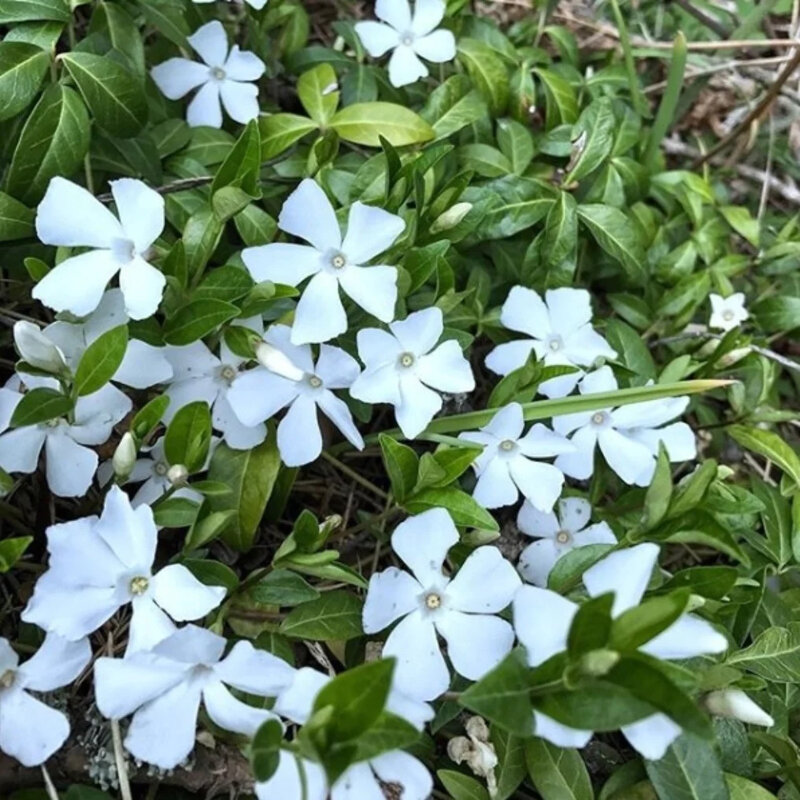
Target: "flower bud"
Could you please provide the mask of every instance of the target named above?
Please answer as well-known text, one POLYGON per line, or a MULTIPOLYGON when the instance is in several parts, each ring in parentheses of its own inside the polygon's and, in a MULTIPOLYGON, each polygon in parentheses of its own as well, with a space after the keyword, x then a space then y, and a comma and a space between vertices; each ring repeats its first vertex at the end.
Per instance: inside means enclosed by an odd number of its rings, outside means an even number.
POLYGON ((775 724, 773 718, 759 706, 742 690, 733 688, 711 692, 704 698, 704 703, 709 712, 714 715, 736 719, 746 723, 767 727, 771 727, 775 724))
POLYGON ((182 485, 187 481, 189 474, 187 467, 181 464, 170 466, 166 474, 167 480, 174 486, 182 485))
POLYGON ((125 432, 122 437, 114 452, 112 459, 112 464, 115 476, 121 480, 126 479, 131 473, 136 462, 137 454, 137 447, 136 442, 133 436, 130 432, 125 432))
POLYGON ((275 374, 293 381, 298 381, 302 379, 304 375, 303 371, 296 367, 288 357, 277 348, 263 341, 256 346, 255 351, 256 358, 261 365, 275 374))
POLYGON ((752 347, 741 347, 730 351, 723 356, 718 362, 718 366, 728 368, 749 355, 752 351, 752 347))
POLYGON ((471 210, 473 206, 468 202, 461 202, 454 205, 443 213, 431 224, 430 233, 438 233, 453 228, 458 225, 471 210))
POLYGON ((595 677, 601 677, 605 675, 617 664, 620 659, 620 654, 616 651, 605 649, 598 649, 587 653, 582 657, 580 662, 581 672, 585 675, 595 677))
POLYGON ((66 364, 61 350, 49 340, 35 324, 25 321, 19 321, 14 324, 13 332, 16 349, 24 361, 34 367, 50 373, 58 373, 66 370, 66 364))

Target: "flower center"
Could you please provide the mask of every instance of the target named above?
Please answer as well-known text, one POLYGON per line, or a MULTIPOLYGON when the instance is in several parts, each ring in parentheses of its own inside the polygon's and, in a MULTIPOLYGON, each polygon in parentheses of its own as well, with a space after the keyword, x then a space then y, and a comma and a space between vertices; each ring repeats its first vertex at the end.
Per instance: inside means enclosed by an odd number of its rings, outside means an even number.
POLYGON ((548 347, 551 352, 557 352, 563 348, 563 341, 560 336, 554 336, 549 339, 548 343, 548 347))
POLYGON ((400 366, 407 369, 414 365, 415 361, 415 358, 413 354, 409 352, 406 352, 400 355, 399 362, 400 366))
POLYGON ((571 536, 569 532, 565 530, 559 530, 555 538, 557 543, 562 544, 568 544, 571 540, 571 536))
POLYGON ((168 465, 164 462, 157 462, 154 467, 153 470, 155 474, 162 477, 166 475, 168 471, 168 465))
POLYGON ((229 365, 224 365, 220 371, 220 377, 225 381, 230 383, 236 378, 237 374, 237 370, 233 366, 229 365))
POLYGON ((14 685, 16 675, 14 669, 7 669, 0 677, 0 689, 7 689, 14 685))
POLYGON ((317 389, 322 387, 323 383, 321 379, 315 375, 311 375, 308 379, 308 383, 312 388, 317 389))
POLYGON ((591 420, 592 423, 597 426, 603 425, 607 419, 607 415, 604 411, 600 411, 593 414, 591 420))
POLYGON ((434 592, 429 592, 425 597, 425 603, 426 607, 430 610, 435 610, 441 607, 442 602, 442 598, 438 593, 434 592))
POLYGON ((331 266, 336 269, 341 269, 346 266, 346 259, 342 253, 336 253, 331 257, 330 262, 331 266))
POLYGON ((210 73, 213 79, 219 81, 224 81, 226 78, 226 71, 221 67, 214 67, 210 69, 210 73))
POLYGON ((51 428, 55 428, 59 426, 61 424, 62 420, 59 418, 54 418, 49 420, 45 423, 47 427, 51 428))
POLYGON ((732 321, 734 318, 734 314, 732 310, 728 309, 723 312, 722 317, 725 321, 732 321))
POLYGON ((111 247, 112 254, 115 260, 122 264, 126 264, 132 261, 136 255, 136 249, 133 241, 120 238, 113 241, 111 247))
POLYGON ((501 441, 499 448, 505 452, 510 452, 514 450, 515 446, 515 441, 508 439, 501 441))
POLYGON ((404 33, 400 38, 401 44, 408 47, 412 46, 415 38, 413 33, 409 31, 404 33))
POLYGON ((129 584, 129 589, 132 595, 139 596, 143 595, 147 590, 149 586, 149 578, 142 576, 137 576, 132 578, 129 584))

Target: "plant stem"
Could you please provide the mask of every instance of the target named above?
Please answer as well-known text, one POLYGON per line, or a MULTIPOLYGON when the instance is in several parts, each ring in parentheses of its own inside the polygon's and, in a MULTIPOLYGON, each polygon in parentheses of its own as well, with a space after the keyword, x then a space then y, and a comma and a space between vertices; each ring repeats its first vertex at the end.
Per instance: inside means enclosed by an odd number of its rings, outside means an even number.
POLYGON ((323 450, 322 457, 341 472, 349 477, 357 483, 385 500, 388 499, 388 493, 381 489, 371 482, 343 463, 334 456, 323 450))
POLYGON ((44 764, 41 765, 41 770, 43 777, 45 786, 45 790, 49 799, 50 800, 60 800, 58 793, 53 783, 50 775, 44 764))

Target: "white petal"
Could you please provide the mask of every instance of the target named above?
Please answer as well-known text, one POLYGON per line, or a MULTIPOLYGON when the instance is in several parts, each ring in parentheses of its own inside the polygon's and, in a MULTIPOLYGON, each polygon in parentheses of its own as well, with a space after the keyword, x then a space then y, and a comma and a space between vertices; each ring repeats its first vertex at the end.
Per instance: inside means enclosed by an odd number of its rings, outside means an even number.
POLYGON ((294 400, 278 426, 277 441, 282 460, 289 467, 300 466, 310 463, 318 458, 322 449, 322 439, 317 416, 317 405, 310 396, 301 395, 294 400))
MULTIPOLYGON (((396 337, 386 331, 376 328, 363 328, 357 332, 357 344, 359 358, 366 364, 368 368, 386 364, 394 364, 403 351, 403 347, 396 337)), ((398 323, 392 323, 393 327, 398 323)))
POLYGON ((132 603, 132 614, 128 632, 128 641, 125 653, 126 658, 134 653, 151 650, 154 646, 174 633, 178 629, 166 613, 162 611, 150 596, 143 596, 134 599, 132 603))
MULTIPOLYGON (((402 402, 400 384, 400 377, 394 363, 391 363, 365 370, 353 383, 350 388, 350 393, 353 398, 368 403, 380 403, 384 402, 398 405, 402 402)), ((33 471, 34 467, 29 471, 33 471)))
POLYGON ((422 36, 431 32, 439 25, 444 16, 446 6, 443 0, 415 0, 412 22, 412 29, 415 34, 422 36))
POLYGON ((605 366, 585 375, 581 381, 580 388, 581 394, 604 393, 615 391, 618 389, 618 384, 613 372, 609 366, 605 366))
POLYGON ((249 426, 256 425, 268 419, 294 400, 298 395, 298 388, 295 382, 276 375, 263 368, 257 368, 241 374, 236 378, 226 394, 226 398, 233 411, 242 423, 249 426))
POLYGON ((15 410, 23 395, 8 388, 4 387, 0 387, 0 432, 4 431, 9 427, 11 419, 15 410))
POLYGON ((229 653, 214 669, 216 677, 224 683, 245 692, 262 696, 275 697, 291 684, 296 674, 296 670, 280 658, 267 651, 256 648, 249 642, 243 640, 236 643, 229 653))
POLYGON ((340 348, 324 344, 320 348, 318 360, 313 372, 323 380, 324 386, 328 389, 341 389, 348 388, 359 375, 360 369, 358 364, 353 357, 340 348))
POLYGON ((435 415, 442 408, 442 399, 438 394, 424 385, 412 376, 407 376, 400 382, 400 403, 395 406, 395 414, 397 422, 406 438, 412 439, 423 432, 435 415))
POLYGON ((588 291, 584 289, 567 288, 549 289, 545 294, 545 302, 547 306, 551 322, 552 330, 564 338, 569 337, 583 326, 589 324, 592 318, 591 297, 588 291))
POLYGON ((550 572, 562 554, 551 537, 535 541, 526 547, 520 555, 518 566, 519 571, 526 581, 538 587, 546 588, 550 572))
POLYGON ((158 540, 157 531, 151 509, 147 507, 133 509, 127 495, 117 486, 113 486, 106 496, 102 514, 94 529, 95 533, 105 542, 123 564, 132 569, 137 569, 148 575, 154 559, 158 540))
POLYGON ((389 266, 359 267, 355 266, 346 266, 339 275, 339 282, 344 292, 359 306, 383 322, 390 322, 394 317, 394 311, 397 298, 397 269, 389 266))
POLYGON ((255 790, 258 800, 274 800, 278 798, 289 800, 324 800, 328 794, 326 776, 319 764, 306 760, 301 761, 291 753, 281 749, 278 768, 268 781, 255 784, 255 790), (300 768, 304 773, 304 779, 300 775, 300 768))
POLYGON ((449 658, 456 672, 471 680, 478 680, 497 665, 510 651, 514 642, 514 631, 509 623, 498 617, 481 614, 466 614, 448 608, 446 612, 436 617, 436 628, 447 641, 449 658))
POLYGON ((611 469, 627 484, 638 484, 640 476, 652 471, 654 467, 654 456, 650 449, 631 438, 611 428, 605 428, 598 433, 598 443, 601 451, 611 469))
POLYGON ((627 431, 628 436, 648 446, 652 453, 658 454, 658 443, 663 443, 667 451, 670 461, 683 461, 695 459, 697 452, 695 435, 689 425, 683 422, 678 422, 654 430, 642 429, 627 431))
POLYGON ((43 763, 65 742, 69 734, 70 728, 67 717, 59 711, 53 709, 21 690, 5 691, 0 704, 0 750, 15 758, 26 767, 32 767, 43 763))
POLYGON ((275 702, 273 709, 278 715, 298 724, 305 724, 311 715, 316 698, 320 691, 331 679, 328 675, 309 667, 303 667, 296 670, 289 686, 280 693, 275 702))
POLYGON ((577 547, 593 544, 616 544, 617 540, 609 525, 605 522, 601 522, 590 526, 574 535, 574 545, 577 547))
POLYGON ((178 630, 167 639, 159 643, 152 651, 155 655, 178 662, 191 665, 202 664, 210 664, 219 661, 227 643, 225 638, 209 630, 193 624, 188 624, 178 630))
POLYGON ((346 235, 342 244, 342 249, 351 264, 362 265, 389 248, 405 229, 405 222, 401 217, 374 206, 369 206, 357 201, 350 208, 346 235))
POLYGON ((57 433, 47 436, 45 444, 47 481, 51 492, 60 497, 79 497, 85 494, 92 482, 99 460, 97 454, 92 450, 79 444, 65 434, 57 433))
POLYGON ((242 258, 252 278, 258 282, 270 280, 281 285, 296 286, 304 280, 319 271, 321 267, 321 255, 318 250, 307 245, 280 243, 273 243, 265 245, 247 248, 242 251, 242 258))
POLYGON ((214 427, 222 432, 226 444, 233 449, 248 450, 259 445, 265 440, 267 433, 267 427, 262 423, 251 426, 247 426, 242 423, 231 407, 226 395, 220 395, 213 407, 212 420, 214 427))
MULTIPOLYGON (((521 532, 529 536, 553 538, 563 526, 554 512, 543 512, 535 508, 530 502, 526 501, 521 507, 517 517, 517 525, 521 532)), ((561 507, 562 500, 558 506, 561 507)))
POLYGON ((322 253, 332 249, 341 249, 341 233, 333 207, 323 189, 313 179, 304 179, 284 202, 278 221, 280 229, 308 242, 322 253))
POLYGON ((173 57, 153 67, 150 72, 151 76, 159 89, 169 100, 178 100, 195 88, 210 81, 211 77, 207 66, 184 58, 173 57))
POLYGON ((513 601, 513 614, 514 626, 517 636, 526 649, 529 664, 536 667, 566 649, 568 632, 578 608, 577 605, 558 594, 549 590, 530 586, 523 586, 516 594, 513 601))
POLYGON ((510 604, 515 593, 521 585, 520 579, 510 562, 505 559, 497 548, 492 546, 481 546, 474 550, 466 559, 456 575, 447 586, 448 605, 460 611, 483 614, 498 613, 510 604))
POLYGON ((82 638, 76 641, 70 641, 54 633, 48 633, 38 651, 21 666, 18 673, 25 688, 43 692, 52 691, 68 684, 75 680, 91 660, 92 652, 87 638, 82 638))
MULTIPOLYGON (((539 393, 550 399, 564 397, 570 394, 578 383, 584 373, 581 369, 574 372, 547 380, 541 383, 538 388, 539 393)), ((554 360, 549 355, 545 357, 545 365, 549 366, 554 360)))
POLYGON ((225 597, 226 589, 220 586, 207 586, 202 583, 185 567, 179 564, 170 564, 161 569, 151 580, 154 599, 173 619, 180 622, 199 619, 218 606, 225 597))
POLYGON ((392 547, 395 552, 409 568, 423 587, 438 585, 443 581, 442 567, 448 551, 459 541, 459 536, 452 519, 446 510, 440 508, 434 508, 404 520, 395 530, 391 537, 392 547))
POLYGON ((399 622, 390 634, 383 649, 383 657, 395 657, 397 661, 394 676, 394 685, 401 691, 423 700, 433 700, 446 691, 450 683, 450 676, 438 643, 434 626, 430 620, 423 618, 420 611, 414 611, 399 622))
POLYGON ((415 83, 418 79, 426 77, 429 73, 428 69, 415 53, 412 47, 401 44, 394 49, 389 62, 389 76, 391 84, 397 88, 415 83))
POLYGON ((575 534, 582 530, 588 524, 591 517, 591 505, 586 499, 579 497, 569 497, 560 499, 558 506, 558 514, 561 528, 575 534))
POLYGON ((534 711, 534 735, 547 741, 559 747, 572 748, 582 748, 587 745, 594 732, 571 728, 562 724, 538 711, 534 711))
POLYGON ((224 80, 220 86, 220 95, 222 103, 228 115, 234 120, 244 125, 259 116, 258 87, 254 84, 230 80, 224 80))
POLYGON ((212 81, 202 86, 189 104, 187 111, 187 122, 191 127, 206 126, 221 129, 223 120, 220 99, 219 83, 212 81))
POLYGON ((535 342, 531 339, 522 339, 503 343, 498 345, 486 356, 485 363, 488 368, 497 374, 505 376, 524 365, 530 355, 531 351, 535 349, 535 342))
POLYGON ((347 331, 347 317, 339 295, 339 282, 329 273, 319 272, 308 283, 297 305, 294 324, 292 328, 292 343, 297 344, 318 343, 327 341, 347 331))
POLYGON ((574 446, 560 434, 553 431, 541 423, 536 423, 530 429, 519 441, 519 446, 522 453, 529 458, 538 458, 555 456, 560 454, 574 452, 574 446))
POLYGON ((346 403, 329 391, 324 391, 317 396, 317 402, 321 411, 328 417, 353 446, 360 450, 364 448, 364 441, 356 426, 351 413, 346 403))
POLYGON ((420 356, 430 352, 441 337, 444 328, 442 311, 437 307, 433 307, 409 314, 404 320, 392 322, 388 327, 400 343, 404 350, 408 351, 416 356, 420 356))
POLYGON ((515 286, 511 290, 502 308, 501 315, 501 322, 504 327, 517 332, 524 333, 536 339, 545 339, 552 331, 548 309, 541 297, 534 290, 519 286, 515 286))
POLYGON ((109 182, 125 237, 133 241, 138 253, 144 253, 156 240, 163 231, 165 223, 165 206, 163 197, 141 181, 128 178, 123 178, 109 182))
POLYGON ((367 761, 350 765, 336 781, 331 789, 330 800, 385 800, 385 795, 367 761))
POLYGON ((593 330, 592 326, 588 324, 577 329, 564 340, 564 355, 573 363, 585 366, 591 366, 598 358, 614 359, 617 355, 602 336, 593 330))
POLYGON ((658 546, 651 543, 643 543, 627 549, 616 551, 606 556, 583 573, 583 582, 592 598, 612 591, 615 595, 612 611, 614 617, 639 604, 649 582, 659 554, 658 546))
POLYGON ((115 588, 109 586, 105 587, 77 586, 50 580, 45 581, 46 576, 39 580, 35 593, 22 615, 23 620, 58 634, 69 640, 77 640, 95 631, 115 613, 122 603, 115 588))
POLYGON ((225 63, 224 67, 227 77, 234 81, 254 81, 259 79, 264 73, 266 68, 264 62, 257 56, 253 53, 248 51, 241 52, 238 45, 234 45, 231 50, 225 63))
POLYGON ((215 20, 204 25, 188 37, 188 42, 209 67, 223 67, 228 53, 228 44, 227 35, 221 22, 215 20))
POLYGON ((399 45, 400 39, 398 32, 388 25, 373 21, 360 21, 355 24, 355 30, 367 52, 373 57, 380 57, 393 48, 399 45))
POLYGON ((614 426, 620 428, 656 428, 670 421, 684 413, 689 404, 689 398, 684 396, 631 404, 615 409, 612 414, 614 426))
POLYGON ((657 713, 624 727, 620 729, 632 746, 645 758, 649 760, 657 760, 663 757, 671 744, 681 733, 681 728, 663 713, 657 713))
POLYGON ((368 634, 379 632, 390 625, 402 616, 406 615, 418 607, 423 588, 410 574, 395 567, 389 567, 379 573, 374 573, 370 578, 368 590, 362 613, 363 631, 368 634))
POLYGON ((15 472, 32 473, 37 469, 39 456, 46 439, 46 431, 38 425, 13 429, 0 436, 0 467, 9 472, 15 472))
POLYGON ((726 637, 705 620, 691 614, 685 614, 677 619, 667 628, 641 647, 641 651, 662 659, 684 659, 702 655, 721 653, 728 649, 728 642, 726 637))
POLYGON ((164 274, 140 257, 137 257, 129 263, 123 265, 120 271, 120 287, 125 298, 126 309, 131 319, 136 320, 144 319, 153 315, 156 311, 161 300, 166 280, 164 274))
POLYGON ((403 787, 402 794, 403 800, 426 800, 430 797, 433 787, 433 781, 426 767, 416 758, 401 750, 396 750, 383 753, 370 761, 370 765, 381 780, 386 784, 398 784, 403 787))
MULTIPOLYGON (((311 347, 307 344, 299 345, 291 342, 292 329, 287 325, 271 325, 264 336, 264 340, 278 349, 297 367, 303 372, 313 374, 315 370, 311 347)), ((280 374, 276 369, 276 374, 280 374)))
POLYGON ((162 418, 165 424, 169 424, 180 409, 193 402, 202 401, 210 406, 214 403, 219 393, 219 387, 215 379, 210 377, 199 376, 195 379, 179 380, 168 386, 165 392, 170 401, 162 418))
POLYGON ((376 0, 375 11, 377 17, 390 25, 399 32, 407 31, 411 27, 412 19, 410 7, 407 0, 376 0))
POLYGON ((507 506, 516 502, 519 496, 519 492, 509 472, 509 460, 498 457, 494 457, 488 461, 478 477, 476 485, 473 491, 473 498, 486 509, 492 509, 507 506))
POLYGON ((274 715, 269 711, 251 706, 237 699, 218 681, 212 681, 203 689, 203 699, 205 708, 212 721, 218 726, 226 730, 249 736, 253 736, 261 725, 268 719, 275 719, 274 715))
MULTIPOLYGON (((555 467, 568 476, 581 480, 586 480, 593 474, 594 466, 594 456, 597 439, 596 428, 587 425, 578 429, 570 439, 571 444, 576 448, 575 452, 559 455, 554 462, 555 467)), ((558 421, 557 417, 554 424, 558 421)))
POLYGON ((404 719, 420 731, 424 730, 426 724, 436 716, 433 708, 427 703, 406 694, 392 687, 386 702, 386 710, 404 719))
POLYGON ((37 236, 44 244, 64 246, 83 246, 107 249, 111 247, 113 240, 122 236, 122 230, 119 222, 109 210, 84 188, 61 177, 55 177, 50 181, 46 193, 37 210, 36 224, 37 236))
POLYGON ((512 478, 524 496, 538 509, 546 512, 551 510, 561 493, 564 483, 564 475, 558 468, 549 464, 536 462, 523 457, 519 456, 509 461, 509 470, 512 478))
POLYGON ((121 267, 109 250, 94 250, 67 259, 61 262, 38 282, 32 291, 32 296, 55 311, 69 311, 77 316, 85 316, 96 308, 108 283, 121 267))
POLYGON ((515 441, 519 439, 522 433, 524 426, 523 414, 522 409, 519 403, 513 402, 503 407, 496 412, 489 423, 480 430, 490 434, 500 440, 508 440, 515 441))
POLYGON ((432 62, 441 63, 453 60, 456 54, 456 41, 452 32, 448 30, 438 30, 416 39, 413 44, 413 49, 418 56, 432 62))
POLYGON ((173 376, 173 371, 165 353, 166 348, 156 347, 137 339, 130 339, 125 355, 112 380, 135 389, 144 389, 159 384, 168 382, 173 376))
POLYGON ((465 357, 460 344, 456 341, 451 339, 442 343, 431 352, 420 357, 417 364, 417 375, 421 381, 430 386, 441 391, 452 393, 462 393, 472 391, 475 387, 474 377, 469 363, 465 357))

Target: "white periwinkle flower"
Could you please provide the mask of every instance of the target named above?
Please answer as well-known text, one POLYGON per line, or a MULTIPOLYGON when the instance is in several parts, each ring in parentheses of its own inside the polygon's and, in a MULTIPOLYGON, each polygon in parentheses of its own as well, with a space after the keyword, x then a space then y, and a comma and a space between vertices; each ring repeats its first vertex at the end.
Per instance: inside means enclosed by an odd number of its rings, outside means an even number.
POLYGON ((604 522, 588 525, 591 515, 591 504, 583 498, 571 497, 559 499, 558 512, 543 513, 528 502, 523 503, 517 518, 517 526, 523 534, 539 539, 523 549, 517 568, 526 581, 538 586, 546 587, 549 574, 558 560, 574 548, 595 544, 616 544, 616 538, 608 524, 604 522))
POLYGON ((444 0, 415 0, 413 15, 408 0, 376 0, 375 15, 384 22, 365 21, 356 23, 355 29, 362 43, 371 56, 378 57, 393 49, 389 64, 389 78, 393 86, 400 87, 413 83, 429 74, 429 70, 419 57, 436 64, 452 60, 456 53, 456 43, 452 32, 445 30, 436 30, 444 15, 446 7, 444 0))
MULTIPOLYGON (((627 485, 648 486, 652 480, 660 443, 664 445, 671 461, 692 460, 696 455, 695 435, 687 423, 681 422, 664 425, 684 413, 689 403, 689 397, 674 397, 643 402, 589 412, 581 412, 559 416, 553 419, 554 430, 569 436, 577 451, 557 457, 555 464, 566 475, 581 480, 589 478, 593 473, 595 447, 599 447, 609 466, 627 485)), ((610 367, 606 366, 585 376, 580 385, 581 394, 603 393, 617 391, 618 385, 610 367)))
POLYGON ((22 320, 15 323, 13 329, 14 344, 21 358, 31 366, 44 371, 57 374, 63 372, 66 368, 66 362, 63 354, 58 346, 54 344, 36 324, 22 320))
POLYGON ((283 285, 296 286, 310 277, 296 308, 291 340, 293 344, 319 343, 327 341, 345 332, 348 326, 346 313, 339 294, 339 288, 359 306, 383 322, 393 319, 397 293, 397 269, 386 265, 362 266, 391 246, 406 226, 402 218, 379 208, 356 202, 350 207, 346 236, 342 237, 334 209, 325 193, 313 179, 306 179, 286 198, 279 216, 278 226, 283 231, 304 240, 310 244, 274 243, 245 249, 241 256, 254 281, 270 280, 283 285))
MULTIPOLYGON (((590 367, 599 359, 613 359, 617 354, 591 326, 592 312, 590 294, 584 289, 562 288, 546 291, 544 300, 533 290, 516 285, 511 290, 502 308, 501 323, 508 329, 526 334, 532 338, 516 340, 498 345, 487 356, 486 365, 494 372, 504 376, 523 366, 532 351, 547 366, 564 365, 578 367, 590 367)), ((539 388, 541 393, 550 398, 566 396, 574 389, 584 371, 578 371, 543 382, 539 388)))
MULTIPOLYGON (((551 590, 525 585, 516 595, 513 603, 514 625, 519 640, 526 648, 529 665, 536 666, 566 649, 569 629, 579 606, 551 590)), ((659 548, 656 544, 646 543, 612 553, 588 569, 582 577, 590 598, 613 592, 612 617, 617 617, 640 604, 658 558, 659 548)), ((728 647, 727 639, 708 622, 690 613, 684 613, 668 627, 637 648, 649 656, 662 659, 685 659, 697 656, 724 652, 728 647)), ((647 759, 656 760, 662 757, 671 743, 681 734, 681 728, 666 714, 657 712, 620 729, 634 748, 647 759)), ((573 729, 535 710, 535 734, 560 747, 584 747, 592 735, 592 731, 573 729)))
POLYGON ((749 318, 749 313, 745 307, 745 295, 739 291, 725 298, 713 293, 709 295, 712 311, 709 323, 709 327, 722 330, 727 332, 737 327, 744 321, 749 318))
POLYGON ((163 273, 147 262, 148 252, 163 230, 165 222, 164 198, 139 180, 124 178, 109 182, 118 217, 84 188, 60 177, 51 180, 44 198, 37 208, 36 229, 39 240, 48 245, 92 248, 87 252, 67 258, 50 271, 33 289, 32 296, 56 311, 68 311, 78 316, 85 316, 97 308, 107 284, 118 273, 127 313, 132 319, 143 319, 154 314, 161 300, 165 281, 163 273))
POLYGON ((483 445, 484 449, 473 464, 478 480, 472 495, 485 508, 496 508, 516 503, 521 492, 527 500, 542 512, 549 512, 560 495, 564 482, 564 474, 554 466, 534 460, 574 451, 573 446, 562 436, 555 433, 542 424, 534 424, 523 437, 524 420, 521 406, 517 403, 510 403, 498 411, 487 425, 478 431, 462 432, 458 438, 483 445))
POLYGON ((62 746, 68 737, 70 729, 69 721, 62 712, 52 708, 28 693, 53 691, 74 681, 91 660, 91 647, 85 637, 77 641, 69 641, 50 632, 36 653, 21 665, 17 655, 7 640, 0 637, 0 750, 15 758, 27 767, 40 765, 62 746))
POLYGON ((388 636, 382 655, 398 659, 395 674, 396 685, 403 693, 428 700, 441 695, 449 686, 450 676, 437 640, 438 633, 447 641, 449 658, 456 672, 472 680, 477 680, 499 663, 511 649, 514 638, 511 626, 496 615, 510 603, 521 582, 516 572, 495 547, 482 546, 472 552, 452 579, 445 576, 442 569, 448 550, 459 541, 458 533, 449 514, 443 509, 435 508, 403 521, 395 530, 391 538, 393 550, 414 574, 392 567, 372 575, 363 611, 363 627, 366 634, 376 633, 401 620, 388 636))
POLYGON ((383 785, 389 784, 399 786, 402 800, 426 800, 431 796, 433 781, 427 769, 418 759, 401 750, 393 750, 381 754, 367 761, 353 764, 340 776, 332 787, 330 796, 331 800, 383 800, 386 796, 383 785))
POLYGON ((728 688, 708 693, 703 700, 704 704, 710 713, 715 715, 739 720, 746 723, 766 727, 772 727, 775 723, 773 718, 757 704, 741 689, 733 688, 728 688))
POLYGON ((392 322, 389 326, 390 332, 374 328, 361 329, 357 335, 358 353, 366 368, 352 385, 350 391, 353 397, 367 403, 389 403, 394 406, 397 421, 406 438, 413 438, 422 432, 442 407, 442 398, 435 390, 451 393, 471 392, 475 387, 474 375, 458 341, 450 339, 436 346, 444 330, 442 311, 438 307, 433 307, 410 314, 405 320, 392 322))
POLYGON ((145 505, 133 510, 125 493, 116 485, 107 493, 101 518, 87 517, 49 527, 47 533, 50 560, 47 572, 38 580, 32 597, 22 615, 22 619, 72 640, 89 634, 101 626, 122 606, 131 603, 133 612, 129 632, 129 652, 150 647, 173 632, 175 627, 170 618, 179 621, 198 619, 216 607, 226 594, 221 586, 209 587, 199 582, 185 566, 171 564, 152 574, 158 537, 151 509, 145 505))
POLYGON ((194 746, 198 714, 201 702, 212 722, 225 730, 252 736, 264 721, 275 718, 271 712, 247 704, 235 698, 227 685, 245 693, 273 698, 292 680, 294 669, 279 658, 244 641, 237 642, 226 657, 222 658, 227 639, 190 623, 161 641, 150 651, 139 651, 123 659, 99 658, 95 665, 95 692, 98 708, 105 717, 117 719, 134 714, 123 744, 134 757, 165 769, 173 768, 187 757, 194 746))
POLYGON ((318 409, 322 411, 354 446, 360 449, 365 445, 347 405, 331 391, 348 388, 359 374, 358 363, 340 348, 322 344, 315 365, 309 345, 293 345, 290 340, 291 330, 287 325, 272 325, 264 336, 265 342, 278 350, 298 369, 300 374, 294 379, 274 372, 263 366, 241 373, 234 381, 227 395, 232 410, 244 424, 251 425, 262 423, 288 405, 288 411, 278 426, 277 441, 281 457, 287 466, 300 466, 315 460, 322 452, 322 438, 318 418, 318 409))
MULTIPOLYGON (((133 406, 130 399, 115 387, 108 384, 98 391, 77 400, 71 419, 57 418, 38 424, 14 428, 0 435, 0 467, 8 472, 32 473, 36 471, 42 448, 46 455, 46 475, 49 488, 56 495, 62 497, 76 497, 84 495, 91 484, 98 466, 98 454, 91 448, 105 443, 109 438, 115 425, 127 415, 133 406)), ((7 387, 3 391, 6 398, 4 405, 16 407, 24 395, 7 387)), ((26 383, 33 387, 56 388, 56 382, 50 378, 38 379, 26 376, 26 383)))
POLYGON ((181 57, 174 57, 152 68, 151 75, 157 86, 168 99, 177 100, 196 88, 201 87, 189 105, 187 112, 187 121, 190 126, 205 126, 220 128, 223 122, 222 105, 233 120, 243 124, 259 116, 258 88, 254 83, 265 73, 265 63, 252 52, 242 52, 236 44, 229 50, 227 37, 224 27, 217 19, 204 25, 188 38, 188 42, 204 63, 200 63, 181 57))
POLYGON ((323 800, 328 799, 328 783, 324 770, 320 764, 298 756, 285 749, 280 749, 278 768, 269 779, 255 784, 255 793, 258 800, 323 800))

